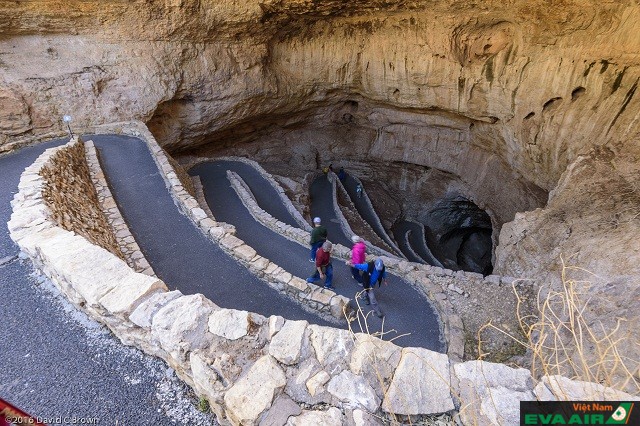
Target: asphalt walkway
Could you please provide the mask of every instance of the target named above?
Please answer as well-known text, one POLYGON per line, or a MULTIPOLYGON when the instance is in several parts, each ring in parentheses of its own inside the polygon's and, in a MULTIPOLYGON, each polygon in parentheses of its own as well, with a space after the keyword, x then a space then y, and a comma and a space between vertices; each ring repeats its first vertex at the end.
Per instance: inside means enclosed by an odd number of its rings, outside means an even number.
POLYGON ((251 273, 201 232, 176 206, 146 145, 140 139, 123 136, 101 136, 90 136, 98 149, 107 180, 112 190, 115 199, 138 244, 156 273, 171 289, 178 289, 184 294, 201 293, 221 307, 252 311, 266 316, 279 315, 289 319, 306 320, 314 324, 331 325, 315 314, 305 311, 296 303, 270 287, 251 273))
POLYGON ((347 247, 351 247, 351 235, 345 235, 336 214, 334 207, 334 197, 331 183, 325 174, 315 178, 310 187, 310 207, 311 217, 321 217, 323 225, 327 228, 328 234, 328 240, 334 243, 341 244, 347 247))
MULTIPOLYGON (((244 163, 232 161, 213 161, 199 164, 190 170, 190 174, 200 176, 207 202, 216 219, 235 225, 238 237, 254 248, 259 254, 273 261, 292 274, 304 278, 310 275, 314 268, 313 264, 308 261, 308 248, 290 240, 255 221, 231 186, 226 176, 226 171, 231 170, 251 182, 249 186, 254 193, 266 191, 269 184, 261 175, 252 173, 244 174, 244 163)), ((396 276, 389 274, 389 285, 375 289, 377 299, 386 316, 383 322, 372 314, 368 318, 368 324, 371 332, 397 330, 384 338, 389 339, 400 334, 409 333, 394 341, 401 346, 415 346, 443 352, 444 348, 440 340, 440 333, 436 315, 428 301, 417 292, 410 284, 396 276)), ((334 285, 338 293, 353 299, 361 289, 351 276, 349 267, 340 260, 334 260, 334 285)), ((332 201, 328 201, 326 194, 331 192, 331 186, 324 175, 317 180, 321 183, 315 186, 316 191, 312 207, 312 214, 321 214, 330 219, 327 223, 336 224, 335 217, 325 206, 333 206, 332 201), (314 206, 318 202, 323 202, 322 207, 314 206)), ((270 213, 278 210, 281 200, 277 197, 264 197, 260 203, 261 208, 270 213)), ((328 230, 329 240, 335 241, 332 233, 337 231, 333 227, 328 230)))
POLYGON ((99 424, 173 425, 180 424, 207 425, 215 423, 213 417, 198 412, 190 400, 191 392, 161 360, 143 354, 134 348, 126 347, 107 330, 75 308, 50 283, 35 276, 31 262, 16 260, 19 249, 10 239, 6 224, 12 212, 10 202, 16 192, 21 173, 46 149, 68 141, 59 140, 22 149, 9 155, 0 156, 0 247, 0 336, 0 397, 10 402, 35 416, 85 419, 99 419, 99 424))

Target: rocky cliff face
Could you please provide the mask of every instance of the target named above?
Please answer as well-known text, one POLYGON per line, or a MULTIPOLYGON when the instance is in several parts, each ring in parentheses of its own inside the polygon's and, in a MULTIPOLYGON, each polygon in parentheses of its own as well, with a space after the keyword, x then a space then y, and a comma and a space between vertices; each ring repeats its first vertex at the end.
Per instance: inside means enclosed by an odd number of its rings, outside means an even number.
POLYGON ((373 2, 277 0, 53 1, 29 0, 0 4, 0 149, 8 150, 23 139, 62 132, 61 114, 73 114, 75 127, 136 118, 147 122, 160 142, 171 152, 212 151, 230 147, 266 157, 278 156, 295 144, 291 164, 304 163, 328 145, 337 155, 418 165, 451 177, 437 185, 442 194, 453 188, 489 212, 496 231, 504 225, 496 254, 496 272, 556 279, 560 254, 626 289, 637 288, 638 245, 633 238, 637 232, 638 163, 635 146, 638 142, 640 100, 636 93, 640 75, 640 6, 633 0, 533 0, 468 2, 456 0, 373 2), (545 207, 547 192, 553 193, 545 207))

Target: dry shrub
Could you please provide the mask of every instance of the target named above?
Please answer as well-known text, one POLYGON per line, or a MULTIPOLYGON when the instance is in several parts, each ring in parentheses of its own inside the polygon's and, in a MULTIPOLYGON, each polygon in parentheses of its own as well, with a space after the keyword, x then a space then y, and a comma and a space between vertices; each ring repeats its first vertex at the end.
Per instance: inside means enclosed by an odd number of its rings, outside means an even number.
MULTIPOLYGON (((640 395, 640 384, 637 377, 640 361, 625 356, 625 348, 640 343, 621 328, 624 318, 615 318, 613 327, 598 322, 590 321, 585 315, 592 297, 606 298, 605 294, 600 293, 593 295, 590 291, 591 285, 590 281, 572 279, 571 271, 588 272, 580 268, 566 266, 562 259, 561 286, 557 288, 547 288, 545 294, 540 290, 538 295, 536 316, 522 315, 520 308, 522 300, 513 286, 513 290, 518 300, 517 315, 524 338, 517 337, 489 323, 480 330, 490 327, 508 335, 527 349, 532 377, 537 378, 547 375, 560 375, 576 380, 597 383, 635 395, 640 395)), ((479 339, 478 353, 483 355, 482 343, 479 339)))

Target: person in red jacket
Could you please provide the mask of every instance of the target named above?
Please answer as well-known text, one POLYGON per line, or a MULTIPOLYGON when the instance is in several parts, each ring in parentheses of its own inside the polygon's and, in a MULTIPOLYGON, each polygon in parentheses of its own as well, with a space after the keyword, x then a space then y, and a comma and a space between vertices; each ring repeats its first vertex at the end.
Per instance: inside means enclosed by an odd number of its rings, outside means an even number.
POLYGON ((317 251, 315 261, 316 268, 313 275, 305 280, 310 283, 314 283, 320 280, 325 279, 324 289, 335 289, 332 285, 333 271, 330 254, 331 254, 332 246, 331 242, 325 241, 317 251))
MULTIPOLYGON (((353 245, 351 253, 351 262, 353 265, 365 263, 366 255, 366 247, 364 243, 360 237, 355 234, 352 238, 353 245)), ((353 278, 362 286, 363 283, 361 271, 353 266, 351 266, 351 270, 353 278)))

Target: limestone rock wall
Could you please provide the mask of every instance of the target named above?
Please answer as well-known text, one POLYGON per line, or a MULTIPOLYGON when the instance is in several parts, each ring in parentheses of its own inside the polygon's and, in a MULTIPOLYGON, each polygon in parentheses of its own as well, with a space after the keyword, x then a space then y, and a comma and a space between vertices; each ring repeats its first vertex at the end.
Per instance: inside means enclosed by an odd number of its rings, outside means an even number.
POLYGON ((100 206, 97 193, 92 181, 85 156, 84 144, 76 138, 73 144, 65 149, 59 150, 52 156, 51 161, 41 169, 40 173, 44 180, 43 198, 51 213, 53 220, 66 230, 75 232, 84 237, 91 242, 107 250, 120 258, 125 259, 109 223, 100 206))
MULTIPOLYGON (((492 215, 495 230, 514 219, 516 213, 544 206, 545 194, 556 187, 549 209, 521 216, 503 235, 497 254, 497 272, 537 276, 562 252, 581 260, 596 274, 607 270, 606 279, 625 291, 635 291, 635 257, 638 243, 627 237, 636 233, 635 221, 616 209, 628 206, 615 191, 637 187, 638 164, 633 153, 638 140, 640 102, 637 91, 640 74, 639 4, 632 0, 564 0, 551 3, 541 0, 462 2, 455 0, 344 3, 327 0, 304 2, 293 0, 194 2, 177 1, 151 2, 31 0, 0 4, 0 153, 36 137, 48 137, 63 132, 60 116, 70 112, 79 127, 135 118, 147 122, 162 145, 171 152, 228 148, 253 140, 263 141, 250 150, 269 149, 270 131, 283 141, 300 137, 303 146, 325 148, 328 141, 360 157, 413 163, 453 175, 454 187, 492 215), (612 156, 597 166, 603 177, 573 168, 594 149, 612 156), (624 165, 624 185, 619 184, 620 165, 624 165)), ((622 297, 621 310, 635 310, 634 298, 622 297)), ((594 318, 605 317, 611 309, 595 311, 594 318)))

